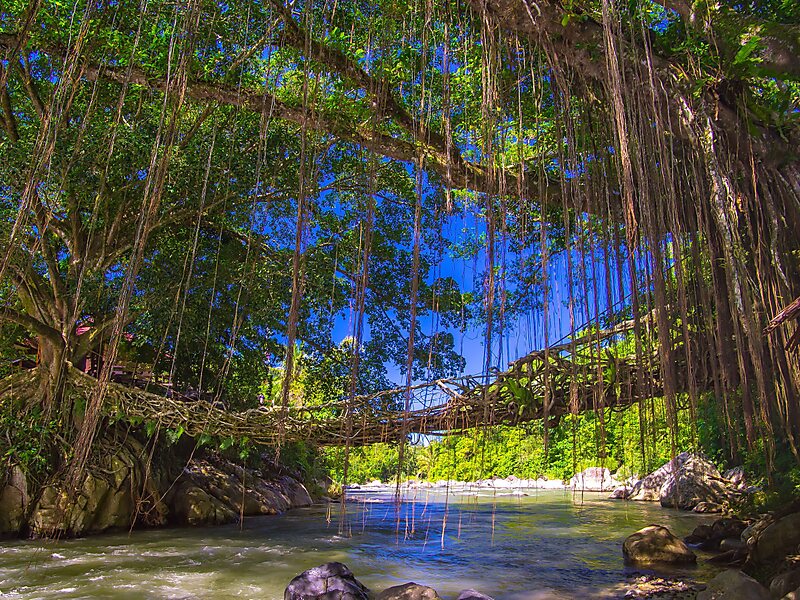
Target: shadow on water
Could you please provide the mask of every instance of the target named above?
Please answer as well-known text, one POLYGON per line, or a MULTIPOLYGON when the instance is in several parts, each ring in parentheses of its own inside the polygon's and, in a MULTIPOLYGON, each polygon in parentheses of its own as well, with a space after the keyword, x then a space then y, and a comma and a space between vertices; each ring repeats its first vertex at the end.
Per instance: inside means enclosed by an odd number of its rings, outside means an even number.
MULTIPOLYGON (((433 586, 445 599, 471 587, 503 600, 619 597, 620 584, 630 575, 648 572, 624 567, 620 545, 627 535, 653 522, 665 525, 680 537, 710 518, 664 509, 654 504, 611 501, 602 494, 573 495, 562 491, 531 492, 526 496, 462 492, 446 498, 444 494, 419 491, 398 505, 390 493, 351 494, 345 522, 340 522, 338 507, 299 509, 278 517, 251 517, 242 526, 144 531, 54 542, 18 541, 0 543, 0 598, 216 598, 282 598, 286 583, 305 569, 331 560, 345 562, 362 582, 375 591, 410 580, 433 586)), ((706 579, 714 572, 702 566, 694 568, 678 568, 666 574, 706 579)))

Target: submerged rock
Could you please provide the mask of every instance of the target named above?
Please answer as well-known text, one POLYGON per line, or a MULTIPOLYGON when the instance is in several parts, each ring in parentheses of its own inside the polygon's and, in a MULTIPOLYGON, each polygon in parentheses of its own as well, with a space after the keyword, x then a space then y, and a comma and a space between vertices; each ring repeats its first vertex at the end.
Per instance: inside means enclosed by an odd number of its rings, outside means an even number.
POLYGON ((626 562, 635 563, 652 563, 656 562, 675 563, 696 563, 696 556, 693 551, 689 549, 683 541, 673 535, 665 526, 652 525, 638 531, 627 538, 623 544, 623 554, 626 562))
POLYGON ((697 595, 697 600, 768 600, 770 596, 769 591, 755 580, 738 570, 729 569, 721 573, 708 582, 706 589, 697 595))
POLYGON ((693 581, 689 580, 667 578, 651 575, 642 575, 629 582, 629 587, 624 596, 626 598, 638 598, 642 599, 659 598, 663 599, 694 598, 696 592, 705 587, 693 581))
POLYGON ((388 588, 376 596, 376 600, 442 600, 434 588, 411 582, 388 588))
POLYGON ((477 591, 473 589, 468 589, 466 590, 462 590, 457 596, 456 600, 495 600, 489 596, 477 591))
POLYGON ((330 562, 307 570, 296 577, 289 583, 284 593, 284 600, 369 600, 370 594, 368 588, 358 581, 346 565, 338 562, 330 562))

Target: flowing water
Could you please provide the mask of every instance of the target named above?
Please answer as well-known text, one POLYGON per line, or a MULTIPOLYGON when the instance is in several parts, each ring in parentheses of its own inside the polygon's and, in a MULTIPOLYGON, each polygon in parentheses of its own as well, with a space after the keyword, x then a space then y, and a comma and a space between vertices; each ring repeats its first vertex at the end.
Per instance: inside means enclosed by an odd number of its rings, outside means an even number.
MULTIPOLYGON (((331 560, 344 562, 366 586, 376 591, 411 580, 434 587, 446 599, 469 587, 502 600, 619 597, 622 581, 640 571, 623 566, 621 544, 627 535, 653 522, 667 526, 679 537, 710 518, 664 509, 655 504, 612 501, 602 494, 573 495, 564 491, 529 492, 527 496, 471 492, 451 493, 418 491, 399 507, 388 492, 352 494, 345 520, 340 517, 339 504, 294 510, 284 515, 247 518, 241 528, 237 525, 194 529, 164 529, 59 541, 8 541, 0 544, 0 599, 23 598, 215 598, 279 599, 287 583, 303 570, 331 560)), ((706 579, 712 574, 703 566, 673 570, 668 574, 706 579)))

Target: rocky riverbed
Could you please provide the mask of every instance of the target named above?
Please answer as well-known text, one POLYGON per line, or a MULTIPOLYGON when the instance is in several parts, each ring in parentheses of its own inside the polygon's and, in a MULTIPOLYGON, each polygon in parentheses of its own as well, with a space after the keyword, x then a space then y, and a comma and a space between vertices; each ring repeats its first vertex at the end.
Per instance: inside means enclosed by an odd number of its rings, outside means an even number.
MULTIPOLYGON (((529 479, 512 476, 505 478, 490 478, 473 481, 443 480, 433 482, 421 481, 407 481, 400 486, 403 492, 413 492, 420 490, 447 490, 457 493, 468 491, 492 491, 502 494, 524 494, 531 490, 569 490, 575 492, 611 492, 611 498, 638 501, 658 502, 665 507, 704 513, 717 513, 725 511, 749 494, 758 491, 757 487, 746 485, 742 468, 730 469, 723 474, 707 459, 699 455, 686 452, 680 454, 653 472, 641 478, 631 477, 625 479, 603 467, 592 467, 585 469, 568 480, 550 479, 544 477, 529 479)), ((384 492, 394 490, 395 484, 376 480, 365 484, 353 484, 348 486, 348 490, 358 492, 384 492)))

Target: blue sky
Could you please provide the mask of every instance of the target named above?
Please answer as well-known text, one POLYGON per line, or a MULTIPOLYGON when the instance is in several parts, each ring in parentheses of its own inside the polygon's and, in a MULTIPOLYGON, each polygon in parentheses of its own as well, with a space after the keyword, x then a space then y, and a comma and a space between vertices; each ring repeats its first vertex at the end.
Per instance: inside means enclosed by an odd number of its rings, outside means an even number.
MULTIPOLYGON (((572 330, 570 315, 570 287, 568 283, 568 252, 563 252, 549 257, 548 271, 548 320, 545 328, 544 312, 540 308, 521 315, 508 322, 502 335, 494 332, 490 368, 505 369, 509 362, 545 346, 545 329, 551 346, 569 336, 572 330)), ((597 249, 594 257, 587 254, 584 258, 576 251, 571 251, 573 276, 578 282, 572 287, 572 297, 575 327, 580 328, 597 314, 604 314, 609 307, 606 279, 606 267, 601 248, 597 249), (585 272, 586 282, 581 281, 585 272)), ((448 331, 454 335, 457 347, 466 360, 465 374, 481 374, 485 372, 486 350, 486 326, 468 327, 463 331, 439 328, 431 317, 424 317, 419 320, 425 333, 448 331)), ((473 291, 480 282, 479 277, 486 267, 485 252, 481 252, 474 260, 466 260, 444 253, 441 262, 434 267, 428 277, 429 281, 437 277, 452 277, 464 291, 473 291)), ((445 236, 452 239, 485 233, 485 224, 475 215, 456 215, 445 224, 445 236)), ((352 316, 347 313, 340 316, 333 334, 337 343, 352 333, 352 316)), ((620 274, 612 258, 610 273, 612 280, 611 305, 620 305, 620 274)), ((405 381, 398 366, 391 365, 389 371, 390 379, 400 385, 405 381)), ((628 296, 630 288, 627 271, 622 269, 622 295, 628 296)), ((494 310, 499 310, 500 301, 496 298, 494 310)), ((519 259, 509 253, 506 261, 519 259)), ((365 325, 365 340, 370 335, 365 325)))

